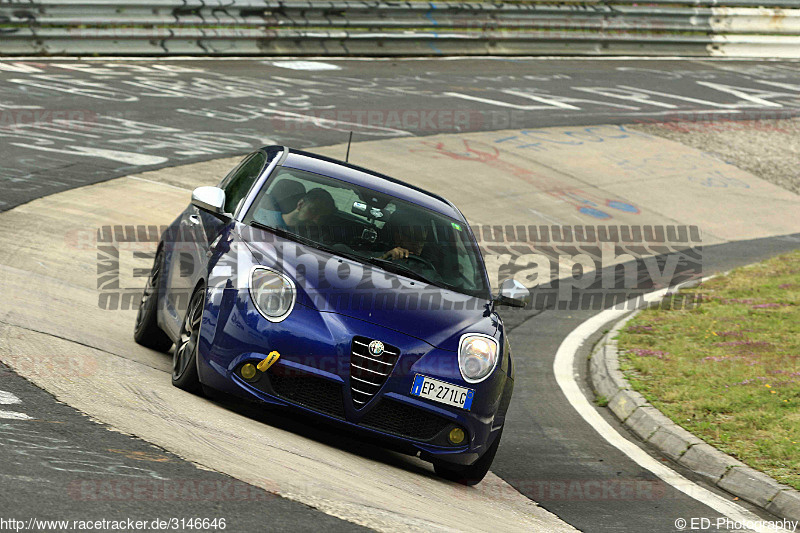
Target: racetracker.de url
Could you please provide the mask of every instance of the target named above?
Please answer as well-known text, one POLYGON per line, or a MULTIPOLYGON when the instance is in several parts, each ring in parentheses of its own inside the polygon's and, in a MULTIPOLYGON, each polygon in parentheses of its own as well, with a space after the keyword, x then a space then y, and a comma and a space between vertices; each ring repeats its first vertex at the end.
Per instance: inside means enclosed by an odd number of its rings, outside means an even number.
POLYGON ((226 518, 158 518, 146 520, 123 519, 113 520, 104 519, 94 520, 46 520, 31 518, 23 520, 12 518, 0 518, 0 530, 21 531, 153 531, 176 530, 210 531, 226 529, 226 518))

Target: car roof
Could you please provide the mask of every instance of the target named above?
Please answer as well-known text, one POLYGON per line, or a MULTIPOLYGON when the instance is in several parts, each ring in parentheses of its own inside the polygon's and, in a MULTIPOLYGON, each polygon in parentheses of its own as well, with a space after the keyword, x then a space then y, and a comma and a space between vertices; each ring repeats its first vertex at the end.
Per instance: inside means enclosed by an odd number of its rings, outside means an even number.
POLYGON ((288 153, 281 164, 281 166, 315 173, 334 178, 383 193, 427 208, 460 221, 466 222, 462 214, 452 203, 440 196, 410 184, 383 174, 339 160, 299 150, 288 149, 288 153))

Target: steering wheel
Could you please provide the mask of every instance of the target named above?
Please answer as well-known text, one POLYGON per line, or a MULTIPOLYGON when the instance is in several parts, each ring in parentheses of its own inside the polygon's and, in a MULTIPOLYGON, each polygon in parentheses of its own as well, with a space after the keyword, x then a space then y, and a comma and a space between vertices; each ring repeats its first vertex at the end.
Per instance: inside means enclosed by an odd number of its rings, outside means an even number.
POLYGON ((432 262, 427 259, 414 254, 410 254, 406 257, 399 260, 413 260, 425 267, 435 272, 438 276, 438 272, 432 262))

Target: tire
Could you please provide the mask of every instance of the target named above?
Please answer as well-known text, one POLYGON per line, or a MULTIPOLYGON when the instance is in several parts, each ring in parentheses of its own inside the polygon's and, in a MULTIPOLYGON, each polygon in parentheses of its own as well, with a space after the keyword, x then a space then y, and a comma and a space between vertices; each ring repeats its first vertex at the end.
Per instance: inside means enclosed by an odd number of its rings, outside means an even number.
POLYGON ((163 265, 163 253, 160 248, 157 253, 140 302, 134 330, 134 341, 141 345, 162 352, 168 352, 173 343, 169 336, 157 325, 157 307, 160 283, 160 277, 163 265))
POLYGON ((199 334, 205 300, 205 287, 201 285, 195 290, 190 301, 181 331, 180 339, 175 348, 173 359, 172 384, 177 387, 193 393, 202 394, 202 387, 199 380, 197 365, 197 355, 199 344, 199 334))
POLYGON ((499 446, 503 430, 501 429, 495 440, 488 450, 472 465, 465 466, 442 462, 433 462, 435 472, 442 478, 469 486, 479 484, 488 472, 494 459, 499 446))

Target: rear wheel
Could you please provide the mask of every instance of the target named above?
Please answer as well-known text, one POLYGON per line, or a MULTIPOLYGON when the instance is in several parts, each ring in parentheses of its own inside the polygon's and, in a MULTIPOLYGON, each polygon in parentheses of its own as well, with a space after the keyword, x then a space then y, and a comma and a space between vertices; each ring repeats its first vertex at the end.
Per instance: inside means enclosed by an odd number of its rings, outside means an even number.
POLYGON ((197 355, 199 344, 199 335, 205 299, 205 288, 201 285, 195 291, 191 299, 181 331, 180 339, 176 347, 173 357, 173 363, 172 382, 175 386, 188 391, 198 393, 202 391, 197 369, 197 355))
POLYGON ((442 462, 433 462, 435 472, 442 478, 459 483, 470 486, 478 484, 485 476, 488 472, 498 449, 502 434, 502 428, 495 440, 488 450, 472 465, 465 466, 442 462))
POLYGON ((160 284, 160 276, 163 264, 163 253, 160 248, 157 253, 141 299, 137 315, 134 332, 134 340, 140 345, 166 353, 174 343, 169 337, 157 324, 157 311, 158 295, 160 284))

